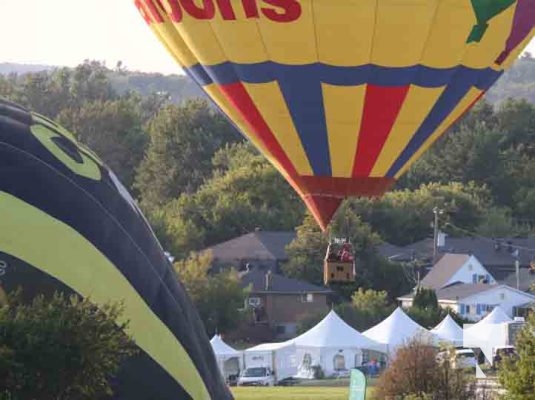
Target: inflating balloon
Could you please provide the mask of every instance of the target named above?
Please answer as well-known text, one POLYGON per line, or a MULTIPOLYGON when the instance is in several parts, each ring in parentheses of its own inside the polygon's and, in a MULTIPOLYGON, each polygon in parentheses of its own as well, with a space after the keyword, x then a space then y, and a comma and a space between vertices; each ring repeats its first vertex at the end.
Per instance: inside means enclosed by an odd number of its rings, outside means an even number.
POLYGON ((0 99, 0 286, 2 295, 21 286, 26 296, 58 290, 87 297, 98 304, 114 301, 124 302, 124 317, 130 321, 130 333, 142 354, 126 364, 118 377, 116 399, 155 399, 182 400, 233 399, 222 379, 200 318, 176 277, 167 258, 139 209, 113 173, 89 150, 77 143, 72 134, 48 119, 0 99))
POLYGON ((195 80, 247 138, 251 140, 283 175, 303 199, 323 230, 327 226, 343 199, 352 196, 374 196, 383 194, 455 121, 471 108, 514 61, 535 33, 535 0, 138 0, 134 1, 144 19, 187 74, 195 80))

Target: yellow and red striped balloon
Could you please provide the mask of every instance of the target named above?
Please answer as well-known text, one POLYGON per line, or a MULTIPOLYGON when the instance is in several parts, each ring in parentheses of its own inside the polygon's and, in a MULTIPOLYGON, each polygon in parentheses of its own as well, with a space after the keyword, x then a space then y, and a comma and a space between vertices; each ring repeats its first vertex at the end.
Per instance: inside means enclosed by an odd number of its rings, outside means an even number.
POLYGON ((514 61, 535 34, 535 0, 134 0, 142 16, 186 73, 194 79, 235 124, 264 154, 301 196, 324 230, 343 199, 352 196, 372 196, 382 194, 461 116, 471 107, 514 61))

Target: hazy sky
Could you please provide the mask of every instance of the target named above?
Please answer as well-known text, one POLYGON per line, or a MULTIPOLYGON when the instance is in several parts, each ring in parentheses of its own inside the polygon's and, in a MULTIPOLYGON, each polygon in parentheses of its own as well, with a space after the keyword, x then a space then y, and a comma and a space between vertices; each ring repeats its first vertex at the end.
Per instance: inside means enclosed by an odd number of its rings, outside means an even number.
MULTIPOLYGON (((132 0, 0 0, 0 15, 2 20, 0 24, 0 62, 34 63, 55 65, 74 66, 86 59, 104 60, 110 68, 120 59, 129 70, 153 71, 165 73, 181 73, 179 68, 157 40, 139 15, 132 0)), ((535 40, 529 45, 528 50, 535 53, 535 40)))

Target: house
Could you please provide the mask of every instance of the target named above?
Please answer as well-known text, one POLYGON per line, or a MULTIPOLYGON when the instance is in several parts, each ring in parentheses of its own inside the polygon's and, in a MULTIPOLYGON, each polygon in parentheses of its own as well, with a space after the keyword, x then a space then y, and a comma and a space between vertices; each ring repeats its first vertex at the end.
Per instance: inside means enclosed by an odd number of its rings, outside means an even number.
MULTIPOLYGON (((436 290, 439 305, 444 308, 450 308, 464 317, 473 321, 477 321, 483 318, 497 306, 499 305, 510 318, 525 315, 526 310, 535 300, 535 296, 508 286, 500 284, 472 283, 456 283, 436 290)), ((402 307, 410 307, 415 294, 413 293, 397 298, 401 303, 402 307)))
POLYGON ((423 279, 420 284, 424 287, 431 288, 436 290, 447 286, 456 283, 476 284, 481 282, 489 284, 495 284, 496 280, 489 272, 479 261, 475 256, 466 254, 456 254, 448 253, 443 255, 440 259, 423 279))
POLYGON ((241 271, 246 269, 248 264, 250 268, 258 268, 266 271, 279 272, 282 264, 287 261, 286 246, 292 242, 296 236, 295 232, 287 231, 266 231, 256 230, 256 231, 246 234, 208 248, 204 249, 203 252, 210 251, 213 257, 213 268, 216 269, 228 267, 233 267, 241 271))
MULTIPOLYGON (((434 289, 440 306, 444 308, 450 308, 464 317, 471 320, 476 321, 482 318, 499 305, 511 318, 525 313, 526 304, 535 301, 535 296, 516 289, 510 286, 499 283, 474 255, 445 253, 419 284, 423 287, 434 289)), ((402 307, 407 308, 412 306, 415 290, 413 292, 398 298, 402 307)))
MULTIPOLYGON (((436 248, 439 257, 446 253, 465 254, 473 254, 498 282, 505 279, 515 272, 515 263, 518 258, 520 269, 529 269, 535 261, 535 237, 531 236, 524 238, 496 238, 474 237, 448 237, 436 248)), ((406 262, 418 261, 431 268, 433 264, 433 238, 427 238, 404 247, 393 246, 387 243, 380 245, 377 249, 380 254, 393 261, 406 262)))
POLYGON ((328 313, 329 309, 330 296, 332 292, 330 289, 290 278, 267 271, 255 269, 241 273, 242 286, 251 288, 246 302, 246 308, 251 310, 255 324, 265 325, 276 332, 276 336, 283 339, 295 337, 298 319, 308 314, 328 313))

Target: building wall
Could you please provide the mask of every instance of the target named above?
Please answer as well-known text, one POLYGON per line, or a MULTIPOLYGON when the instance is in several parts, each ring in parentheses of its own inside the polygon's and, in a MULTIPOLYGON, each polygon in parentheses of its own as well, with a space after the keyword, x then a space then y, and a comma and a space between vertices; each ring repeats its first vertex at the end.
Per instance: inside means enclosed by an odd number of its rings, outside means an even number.
POLYGON ((467 262, 450 278, 446 285, 456 282, 461 282, 469 284, 478 282, 478 280, 474 280, 474 275, 479 276, 485 276, 489 280, 488 284, 494 284, 496 283, 494 278, 474 256, 471 256, 467 262))
POLYGON ((462 315, 472 320, 477 321, 485 317, 493 308, 495 306, 499 305, 508 316, 512 318, 515 316, 513 308, 525 304, 529 302, 534 301, 535 297, 515 290, 507 287, 500 287, 466 298, 459 302, 459 310, 462 315))
POLYGON ((327 296, 323 294, 285 295, 281 294, 268 294, 266 297, 266 310, 269 320, 270 325, 277 330, 277 336, 282 337, 290 337, 294 336, 296 332, 297 322, 299 318, 307 314, 313 314, 322 312, 326 313, 329 311, 327 303, 327 296))

